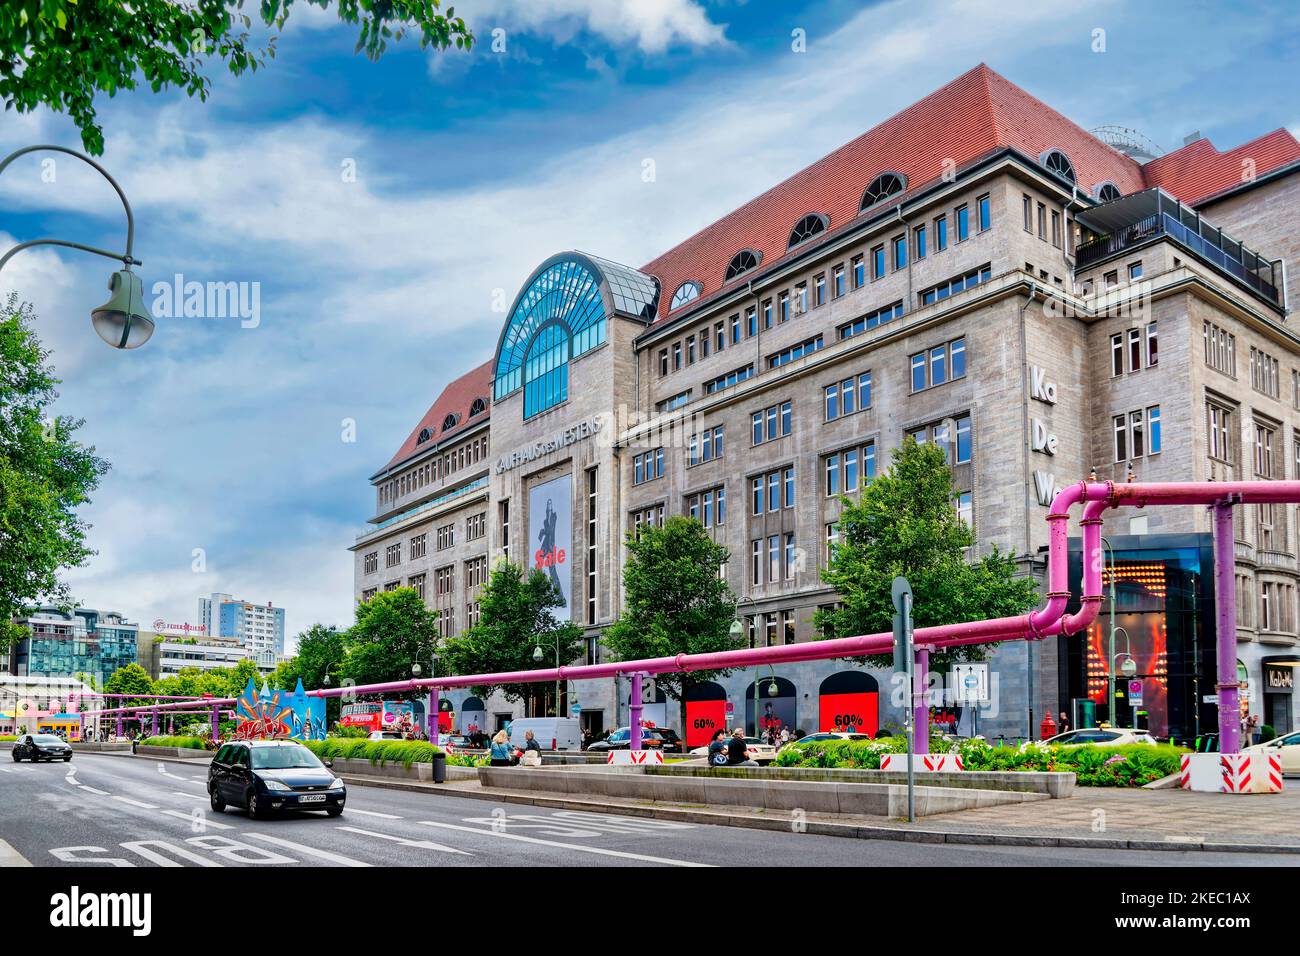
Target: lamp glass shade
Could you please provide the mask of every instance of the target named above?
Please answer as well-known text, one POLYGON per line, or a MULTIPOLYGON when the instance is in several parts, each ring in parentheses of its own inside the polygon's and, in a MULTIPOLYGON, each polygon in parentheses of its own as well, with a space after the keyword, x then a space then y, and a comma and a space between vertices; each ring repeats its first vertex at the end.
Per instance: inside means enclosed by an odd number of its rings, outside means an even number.
POLYGON ((743 631, 743 626, 739 620, 733 620, 729 628, 729 634, 733 637, 739 637, 743 631))
POLYGON ((419 676, 421 674, 422 670, 421 664, 418 662, 414 662, 411 667, 411 671, 413 675, 419 676))
POLYGON ((144 307, 143 286, 140 277, 125 269, 114 272, 109 281, 110 299, 91 312, 92 324, 96 332, 106 343, 115 348, 130 349, 138 348, 150 339, 155 329, 154 319, 144 307))
POLYGON ((539 662, 542 660, 543 654, 541 647, 537 646, 534 651, 533 656, 533 661, 539 662))

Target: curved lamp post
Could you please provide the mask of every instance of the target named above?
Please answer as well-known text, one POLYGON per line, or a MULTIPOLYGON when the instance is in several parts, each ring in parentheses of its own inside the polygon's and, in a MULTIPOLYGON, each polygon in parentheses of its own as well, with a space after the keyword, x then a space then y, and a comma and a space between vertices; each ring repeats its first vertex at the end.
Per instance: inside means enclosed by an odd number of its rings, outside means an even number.
POLYGON ((141 279, 131 271, 131 266, 142 264, 133 254, 134 220, 131 208, 122 188, 103 166, 86 155, 62 146, 43 144, 19 149, 0 161, 0 175, 17 158, 36 151, 55 151, 79 159, 98 171, 112 186, 121 200, 127 217, 127 235, 125 252, 117 253, 66 240, 44 238, 20 242, 8 250, 0 259, 0 271, 17 252, 39 245, 54 245, 78 250, 121 261, 125 267, 113 273, 109 280, 110 299, 91 313, 92 325, 98 335, 110 346, 120 349, 135 349, 147 342, 154 332, 155 322, 143 303, 143 285, 141 279))

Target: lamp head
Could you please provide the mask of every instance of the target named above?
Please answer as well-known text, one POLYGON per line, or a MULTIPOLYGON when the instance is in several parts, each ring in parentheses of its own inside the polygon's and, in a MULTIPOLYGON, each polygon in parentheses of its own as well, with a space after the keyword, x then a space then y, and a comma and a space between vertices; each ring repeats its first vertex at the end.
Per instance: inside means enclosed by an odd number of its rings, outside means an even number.
POLYGON ((109 281, 110 299, 91 312, 92 324, 97 334, 110 346, 121 349, 136 349, 149 340, 155 329, 154 319, 144 306, 142 280, 128 269, 122 269, 112 274, 109 281))
POLYGON ((729 633, 731 637, 736 638, 740 637, 743 632, 743 626, 737 618, 731 624, 729 628, 729 633))
POLYGON ((543 658, 543 653, 540 645, 535 648, 533 655, 533 660, 536 662, 540 662, 543 658))

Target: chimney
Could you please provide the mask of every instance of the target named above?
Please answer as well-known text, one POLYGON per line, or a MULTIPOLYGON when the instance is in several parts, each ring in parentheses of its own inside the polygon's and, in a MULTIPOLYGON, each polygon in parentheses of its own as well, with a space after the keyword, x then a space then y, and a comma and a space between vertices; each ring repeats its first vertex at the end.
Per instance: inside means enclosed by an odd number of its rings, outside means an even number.
POLYGON ((1185 135, 1183 143, 1185 147, 1203 138, 1200 131, 1196 130, 1186 136, 1185 135))

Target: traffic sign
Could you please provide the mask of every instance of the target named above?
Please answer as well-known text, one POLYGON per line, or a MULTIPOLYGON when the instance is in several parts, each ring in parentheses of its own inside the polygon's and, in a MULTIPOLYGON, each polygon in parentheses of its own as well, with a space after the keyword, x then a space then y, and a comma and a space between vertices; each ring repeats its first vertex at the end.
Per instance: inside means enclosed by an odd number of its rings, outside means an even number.
POLYGON ((1143 701, 1143 681, 1139 679, 1128 681, 1128 692, 1131 706, 1140 706, 1143 701))
POLYGON ((572 717, 581 717, 581 704, 575 701, 571 706, 570 711, 572 717))
POLYGON ((989 701, 989 672, 987 663, 953 664, 951 681, 954 699, 958 703, 983 703, 989 701))

